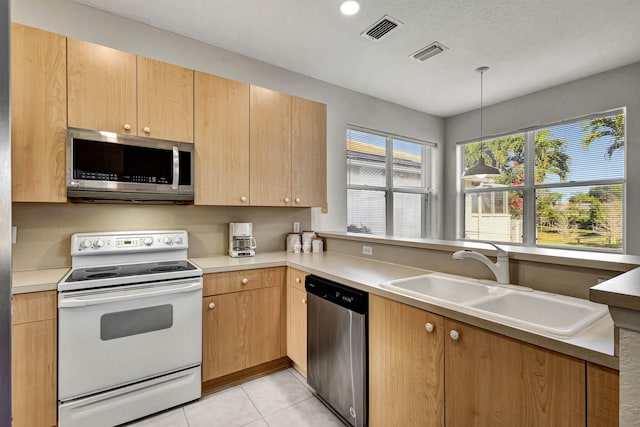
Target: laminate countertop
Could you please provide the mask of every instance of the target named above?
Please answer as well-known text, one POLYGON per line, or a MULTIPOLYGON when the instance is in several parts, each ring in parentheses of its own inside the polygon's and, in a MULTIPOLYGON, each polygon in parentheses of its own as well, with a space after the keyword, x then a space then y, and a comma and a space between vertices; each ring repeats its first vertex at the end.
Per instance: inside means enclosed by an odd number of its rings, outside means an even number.
MULTIPOLYGON (((503 324, 400 294, 380 287, 381 282, 425 274, 431 271, 417 268, 328 252, 320 253, 296 254, 288 252, 259 253, 255 257, 243 258, 234 258, 223 256, 189 259, 203 270, 204 274, 284 266, 289 266, 359 289, 459 321, 464 322, 509 337, 618 370, 618 358, 614 356, 614 325, 610 315, 607 315, 571 339, 561 339, 503 324)), ((13 294, 20 293, 55 290, 58 282, 68 270, 68 268, 13 272, 13 294)))
POLYGON ((590 300, 599 303, 630 310, 640 311, 640 267, 615 277, 595 286, 590 289, 590 300))

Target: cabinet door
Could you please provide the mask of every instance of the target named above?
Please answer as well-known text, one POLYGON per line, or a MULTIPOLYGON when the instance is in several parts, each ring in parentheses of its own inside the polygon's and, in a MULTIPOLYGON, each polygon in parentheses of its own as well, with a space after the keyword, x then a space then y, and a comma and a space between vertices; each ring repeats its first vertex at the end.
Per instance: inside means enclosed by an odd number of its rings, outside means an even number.
POLYGON ((619 372, 615 370, 604 367, 587 362, 587 427, 618 427, 619 423, 619 372))
POLYGON ((69 38, 67 47, 68 51, 68 121, 70 127, 105 131, 135 135, 137 125, 136 114, 136 55, 103 46, 69 38))
POLYGON ((280 356, 280 297, 281 287, 273 287, 219 295, 203 299, 203 382, 239 371, 243 369, 276 359, 280 356))
POLYGON ((293 206, 316 207, 322 207, 327 205, 326 184, 327 179, 326 170, 326 118, 327 110, 324 104, 292 96, 292 190, 293 206))
POLYGON ((66 75, 66 40, 64 36, 17 24, 11 24, 11 81, 12 171, 12 194, 14 202, 66 202, 66 164, 65 151, 67 122, 66 75))
POLYGON ((194 76, 195 98, 194 112, 195 116, 195 204, 204 205, 249 205, 249 85, 196 71, 194 76))
POLYGON ((56 315, 57 297, 55 292, 39 292, 16 295, 12 299, 12 377, 12 406, 14 427, 55 426, 57 415, 57 355, 56 334, 57 328, 56 315))
POLYGON ((444 422, 444 323, 443 317, 374 295, 370 295, 369 308, 369 418, 371 427, 402 426, 442 426, 444 422))
POLYGON ((250 204, 254 206, 291 206, 291 96, 256 86, 251 86, 250 109, 250 204))
POLYGON ((174 141, 193 142, 193 70, 151 59, 138 56, 137 61, 138 128, 138 135, 154 138, 174 141))
POLYGON ((287 355, 294 363, 304 376, 306 376, 307 366, 307 293, 299 290, 292 286, 288 286, 287 293, 287 355))
POLYGON ((447 319, 445 345, 446 365, 446 414, 447 426, 584 426, 585 422, 585 362, 577 359, 527 344, 447 319), (460 335, 455 341, 448 336, 453 329, 460 335))

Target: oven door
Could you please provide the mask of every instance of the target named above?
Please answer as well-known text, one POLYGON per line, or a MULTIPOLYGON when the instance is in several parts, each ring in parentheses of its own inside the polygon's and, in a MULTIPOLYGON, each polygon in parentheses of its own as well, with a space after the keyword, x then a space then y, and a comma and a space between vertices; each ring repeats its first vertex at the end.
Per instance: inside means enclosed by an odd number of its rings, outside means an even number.
POLYGON ((202 317, 201 309, 202 293, 202 277, 164 282, 60 293, 58 299, 58 399, 63 402, 68 400, 198 365, 201 363, 202 317))

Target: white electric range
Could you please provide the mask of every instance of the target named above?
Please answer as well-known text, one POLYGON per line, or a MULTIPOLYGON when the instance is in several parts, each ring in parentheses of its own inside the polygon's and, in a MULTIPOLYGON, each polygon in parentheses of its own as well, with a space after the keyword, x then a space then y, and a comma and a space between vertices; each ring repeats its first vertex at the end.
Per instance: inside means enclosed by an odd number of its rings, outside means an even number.
POLYGON ((71 241, 72 269, 58 284, 58 376, 59 427, 114 426, 199 398, 201 394, 202 322, 202 270, 187 260, 188 232, 170 230, 73 234, 71 241))

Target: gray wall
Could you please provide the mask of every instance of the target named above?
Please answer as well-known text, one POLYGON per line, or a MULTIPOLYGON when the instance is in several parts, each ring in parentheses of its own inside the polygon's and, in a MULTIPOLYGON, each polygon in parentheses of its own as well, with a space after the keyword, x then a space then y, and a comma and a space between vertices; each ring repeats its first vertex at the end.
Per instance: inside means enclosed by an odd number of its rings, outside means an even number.
MULTIPOLYGON (((626 160, 627 164, 626 227, 627 253, 640 256, 640 229, 637 225, 637 219, 640 215, 640 168, 632 166, 640 164, 640 123, 638 119, 640 110, 640 63, 631 65, 490 106, 484 109, 483 125, 485 136, 499 134, 546 124, 621 107, 627 107, 627 119, 626 160)), ((444 171, 444 238, 453 240, 456 236, 455 224, 456 212, 456 143, 479 137, 479 110, 445 119, 446 143, 444 153, 444 164, 449 165, 444 171)), ((488 78, 485 82, 485 91, 489 92, 492 85, 500 85, 488 78)))
POLYGON ((347 123, 437 143, 444 142, 444 127, 442 119, 393 104, 314 79, 240 55, 123 18, 112 15, 66 0, 12 0, 12 20, 17 22, 142 55, 187 67, 322 102, 328 105, 327 135, 328 189, 329 213, 321 214, 319 209, 312 210, 312 225, 315 229, 332 230, 346 230, 346 178, 345 131, 347 123))

